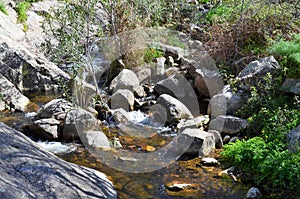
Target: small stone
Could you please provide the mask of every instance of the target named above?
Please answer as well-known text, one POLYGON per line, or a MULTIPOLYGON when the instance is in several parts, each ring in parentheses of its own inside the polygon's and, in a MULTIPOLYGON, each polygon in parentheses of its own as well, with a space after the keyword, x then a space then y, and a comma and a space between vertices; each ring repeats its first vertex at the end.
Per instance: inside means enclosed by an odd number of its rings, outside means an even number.
POLYGON ((262 195, 259 189, 254 187, 252 187, 252 189, 251 187, 247 193, 246 197, 248 198, 246 199, 258 199, 262 197, 262 195))
POLYGON ((217 160, 214 158, 202 158, 201 161, 202 164, 205 165, 211 166, 216 165, 218 164, 218 160, 217 160))

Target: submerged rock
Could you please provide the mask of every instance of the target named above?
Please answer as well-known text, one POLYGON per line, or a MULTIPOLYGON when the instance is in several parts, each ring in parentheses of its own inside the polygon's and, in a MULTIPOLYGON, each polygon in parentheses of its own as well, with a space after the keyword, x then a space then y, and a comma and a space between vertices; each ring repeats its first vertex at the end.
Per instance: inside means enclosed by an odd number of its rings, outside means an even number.
POLYGON ((84 198, 88 199, 97 198, 105 198, 110 199, 117 198, 117 194, 112 184, 103 173, 92 169, 76 165, 62 160, 50 153, 42 149, 23 134, 1 123, 0 124, 0 144, 3 148, 0 152, 1 159, 0 164, 0 174, 3 180, 0 181, 0 185, 1 189, 0 194, 0 198, 24 198, 28 199, 39 198, 84 198))

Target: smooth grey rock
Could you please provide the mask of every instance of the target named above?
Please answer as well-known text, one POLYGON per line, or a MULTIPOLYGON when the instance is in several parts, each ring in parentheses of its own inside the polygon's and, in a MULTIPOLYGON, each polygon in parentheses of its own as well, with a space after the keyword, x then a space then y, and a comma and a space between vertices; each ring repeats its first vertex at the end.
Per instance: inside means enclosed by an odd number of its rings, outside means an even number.
POLYGON ((215 147, 215 144, 213 135, 199 129, 192 128, 188 128, 184 130, 183 129, 182 134, 189 137, 190 138, 194 138, 194 139, 190 146, 186 151, 185 153, 188 154, 196 154, 200 156, 201 157, 209 155, 210 153, 214 151, 215 147))
POLYGON ((193 118, 193 116, 186 106, 175 98, 169 95, 165 94, 161 95, 160 95, 157 100, 157 104, 161 106, 164 109, 162 110, 156 110, 159 112, 165 112, 167 117, 166 120, 167 123, 175 123, 179 121, 181 119, 186 119, 193 118))
POLYGON ((241 90, 237 91, 238 92, 233 92, 229 85, 225 85, 221 92, 220 93, 215 95, 210 99, 209 104, 208 110, 208 114, 210 114, 212 118, 214 118, 219 115, 223 115, 226 114, 231 115, 238 111, 246 101, 248 99, 249 95, 245 92, 241 90))
POLYGON ((289 150, 293 151, 294 152, 298 151, 300 148, 300 124, 299 126, 294 129, 293 129, 287 134, 287 138, 289 145, 289 150))
POLYGON ((130 90, 124 89, 119 89, 111 96, 109 100, 111 109, 115 109, 122 108, 127 111, 132 110, 133 110, 134 100, 134 95, 130 90))
POLYGON ((245 68, 240 72, 236 78, 237 81, 241 81, 244 85, 244 89, 248 90, 259 82, 265 77, 267 73, 269 73, 274 77, 280 68, 280 66, 273 56, 269 56, 271 57, 262 58, 258 60, 252 62, 245 68))
POLYGON ((253 187, 249 189, 246 196, 247 199, 258 199, 262 197, 262 195, 259 189, 254 187, 253 187))
POLYGON ((210 133, 214 135, 215 141, 215 145, 216 149, 220 149, 223 148, 223 142, 222 138, 221 133, 215 130, 209 130, 208 133, 210 133))
POLYGON ((111 81, 109 89, 110 87, 110 89, 113 93, 117 91, 119 89, 125 89, 129 90, 133 92, 134 91, 133 89, 134 87, 138 87, 140 82, 136 74, 132 71, 128 69, 124 69, 111 81))
POLYGON ((0 184, 1 189, 0 194, 0 198, 6 199, 15 198, 29 199, 40 198, 84 198, 88 199, 101 198, 105 198, 110 199, 117 198, 117 194, 112 184, 103 173, 95 170, 63 161, 52 154, 39 147, 38 145, 21 133, 1 123, 0 124, 0 141, 1 149, 0 154, 1 158, 0 165, 0 173, 1 177, 0 184))
POLYGON ((296 95, 300 95, 300 79, 296 79, 286 78, 284 82, 283 81, 282 90, 287 93, 292 93, 296 95))
POLYGON ((60 120, 64 120, 65 117, 67 112, 71 110, 73 107, 72 103, 71 103, 64 99, 60 98, 56 99, 54 99, 49 102, 42 107, 37 112, 36 118, 52 118, 50 117, 60 120))
POLYGON ((51 141, 53 140, 57 140, 59 137, 59 131, 60 121, 57 120, 53 118, 47 118, 43 119, 37 120, 32 123, 28 124, 23 124, 22 127, 23 131, 36 139, 47 140, 51 141))
POLYGON ((15 110, 25 111, 27 105, 30 101, 27 97, 22 94, 9 80, 2 75, 0 73, 0 93, 2 97, 1 98, 2 108, 0 108, 4 110, 7 107, 14 111, 15 110))
POLYGON ((223 139, 223 144, 228 144, 231 138, 229 135, 225 135, 223 139))
POLYGON ((219 72, 216 70, 196 69, 195 84, 196 87, 199 92, 203 95, 207 97, 211 97, 218 93, 218 92, 222 90, 223 86, 224 86, 222 78, 219 72))
POLYGON ((64 120, 63 133, 63 139, 67 141, 77 140, 81 138, 81 134, 86 131, 92 129, 96 125, 97 121, 96 117, 91 113, 83 109, 74 109, 68 112, 67 112, 66 116, 64 120))
POLYGON ((109 141, 105 134, 101 131, 89 130, 85 132, 84 132, 81 137, 81 139, 85 144, 86 142, 85 147, 90 147, 99 149, 104 150, 110 150, 111 148, 110 142, 109 141), (89 145, 86 145, 87 144, 89 145))
POLYGON ((211 121, 209 127, 210 130, 216 130, 222 133, 228 134, 230 135, 234 135, 236 134, 247 127, 249 123, 247 122, 249 121, 233 116, 225 115, 227 116, 221 115, 211 121))

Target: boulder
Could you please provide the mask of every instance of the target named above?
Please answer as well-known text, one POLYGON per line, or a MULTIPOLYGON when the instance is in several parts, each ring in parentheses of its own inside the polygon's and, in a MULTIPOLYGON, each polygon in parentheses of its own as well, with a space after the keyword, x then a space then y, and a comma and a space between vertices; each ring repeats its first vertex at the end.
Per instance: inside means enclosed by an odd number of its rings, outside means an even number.
POLYGON ((105 198, 110 199, 117 198, 117 194, 112 184, 103 173, 92 169, 70 163, 60 159, 52 154, 44 150, 31 140, 21 133, 1 123, 0 124, 0 144, 2 147, 0 154, 1 158, 0 165, 0 174, 2 178, 0 182, 1 191, 0 192, 0 198, 22 198, 26 199, 41 198, 84 198, 88 199, 97 198, 105 198))
POLYGON ((193 116, 186 106, 181 102, 175 98, 171 96, 166 94, 163 94, 159 96, 156 103, 161 106, 162 109, 156 110, 159 112, 165 112, 166 114, 166 122, 169 123, 175 123, 179 121, 181 119, 186 119, 193 118, 193 116))
MULTIPOLYGON (((14 110, 25 111, 26 107, 29 103, 30 102, 28 98, 21 93, 11 82, 0 73, 0 95, 1 93, 0 101, 2 104, 2 108, 0 109, 4 110, 7 107, 11 108, 10 109, 10 110, 14 110)), ((1 65, 0 67, 1 69, 1 65)))
POLYGON ((39 109, 37 113, 36 118, 54 118, 58 120, 64 120, 67 112, 71 110, 73 107, 72 103, 71 103, 64 99, 60 98, 56 99, 54 99, 49 102, 39 109))
POLYGON ((5 43, 0 43, 0 73, 6 77, 10 81, 21 91, 35 91, 40 90, 45 91, 54 90, 58 90, 60 80, 65 82, 69 80, 70 76, 57 67, 54 63, 50 62, 44 57, 41 55, 34 54, 27 49, 22 47, 16 47, 15 45, 3 42, 5 43))
POLYGON ((96 125, 97 121, 94 115, 87 111, 83 109, 73 109, 67 113, 65 119, 64 118, 63 135, 63 139, 68 141, 77 140, 81 138, 80 135, 84 132, 88 130, 93 128, 96 125))
POLYGON ((249 124, 247 120, 239 118, 234 116, 225 115, 221 115, 215 118, 216 119, 211 120, 209 127, 210 130, 216 130, 222 133, 228 134, 230 135, 234 135, 238 133, 242 130, 246 128, 248 125, 249 124))
POLYGON ((134 95, 130 90, 124 89, 119 89, 111 96, 109 100, 111 109, 115 109, 122 108, 127 111, 132 110, 133 110, 134 100, 134 95))
POLYGON ((299 126, 292 130, 287 134, 287 138, 289 146, 289 150, 293 151, 294 152, 298 151, 300 148, 300 124, 299 126))
POLYGON ((269 56, 271 57, 262 58, 258 60, 249 63, 249 65, 240 72, 236 78, 237 81, 241 81, 243 84, 244 89, 249 90, 252 86, 257 85, 257 83, 263 80, 267 73, 269 73, 274 77, 277 73, 280 68, 280 66, 273 56, 269 56))
POLYGON ((26 134, 33 137, 38 140, 40 139, 43 140, 50 140, 48 141, 57 140, 59 137, 59 133, 60 121, 57 120, 53 118, 44 118, 46 119, 42 119, 34 121, 33 123, 25 124, 22 125, 22 129, 25 133, 26 134))
POLYGON ((132 71, 128 69, 124 69, 111 81, 109 89, 114 93, 115 92, 119 89, 126 89, 132 91, 130 92, 134 92, 134 88, 139 86, 139 80, 136 74, 132 71))
POLYGON ((300 79, 298 79, 286 78, 284 82, 283 81, 282 90, 287 93, 292 93, 296 95, 300 95, 300 79))
POLYGON ((189 137, 187 138, 192 138, 194 139, 190 146, 186 151, 185 153, 188 154, 194 155, 196 154, 200 156, 201 157, 209 155, 210 153, 214 151, 215 147, 215 140, 213 135, 207 132, 203 131, 199 129, 188 128, 182 131, 182 135, 187 136, 189 137))
POLYGON ((218 160, 217 160, 214 158, 202 158, 201 161, 202 164, 208 166, 214 166, 218 164, 218 160))
POLYGON ((220 74, 217 70, 209 70, 198 68, 200 69, 196 69, 195 84, 196 87, 199 92, 203 95, 207 97, 211 97, 218 93, 218 92, 222 90, 223 86, 224 86, 222 78, 220 74))
POLYGON ((232 115, 242 107, 242 106, 247 100, 249 96, 245 91, 239 90, 235 92, 230 88, 230 85, 226 85, 219 94, 214 95, 209 102, 208 113, 209 114, 210 114, 212 118, 214 118, 219 115, 223 115, 225 114, 232 115))
POLYGON ((169 77, 160 81, 155 85, 154 90, 158 95, 167 94, 173 97, 178 99, 181 102, 191 111, 193 115, 199 115, 199 106, 197 96, 193 88, 190 83, 182 74, 178 73, 174 74, 169 77))

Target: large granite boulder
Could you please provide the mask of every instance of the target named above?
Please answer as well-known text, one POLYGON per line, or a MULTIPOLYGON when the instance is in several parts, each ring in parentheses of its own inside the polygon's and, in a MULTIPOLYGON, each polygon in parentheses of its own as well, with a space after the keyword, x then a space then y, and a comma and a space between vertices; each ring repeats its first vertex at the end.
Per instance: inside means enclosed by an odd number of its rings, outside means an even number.
POLYGON ((124 89, 119 89, 111 96, 109 100, 111 109, 115 109, 122 108, 127 111, 132 110, 133 110, 134 100, 134 95, 130 90, 124 89))
POLYGON ((29 199, 40 198, 84 198, 88 199, 97 198, 117 198, 117 194, 112 184, 102 172, 63 161, 52 154, 42 149, 23 134, 1 123, 0 124, 0 144, 2 148, 0 154, 1 158, 0 165, 0 172, 1 178, 0 185, 1 189, 0 194, 0 198, 6 199, 15 198, 29 199))

